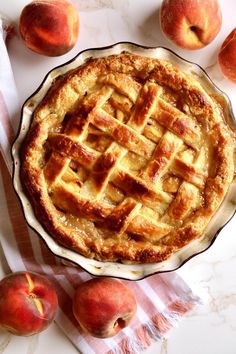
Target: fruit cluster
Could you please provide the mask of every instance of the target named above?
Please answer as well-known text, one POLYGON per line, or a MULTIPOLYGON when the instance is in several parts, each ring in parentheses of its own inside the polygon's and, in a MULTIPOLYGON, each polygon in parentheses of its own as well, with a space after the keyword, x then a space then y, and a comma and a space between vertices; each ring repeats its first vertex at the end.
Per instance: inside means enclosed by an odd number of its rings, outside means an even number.
MULTIPOLYGON (((58 305, 58 299, 56 291, 52 283, 46 277, 36 273, 30 272, 15 272, 7 276, 0 281, 0 328, 7 330, 16 335, 27 336, 38 333, 46 329, 54 319, 58 305)), ((80 284, 75 291, 72 305, 74 315, 83 330, 96 337, 104 338, 113 336, 129 324, 136 312, 136 299, 130 289, 121 282, 112 278, 94 278, 80 284)))
MULTIPOLYGON (((19 25, 19 31, 23 41, 27 47, 36 52, 48 56, 58 56, 67 53, 75 44, 78 38, 79 26, 78 12, 76 8, 70 0, 34 0, 23 8, 20 18, 19 25)), ((163 0, 160 9, 160 22, 161 28, 166 37, 178 46, 185 49, 193 50, 202 48, 212 42, 219 32, 222 26, 222 15, 218 0, 163 0)), ((223 73, 226 77, 236 83, 236 27, 224 41, 218 55, 219 63, 223 73)))

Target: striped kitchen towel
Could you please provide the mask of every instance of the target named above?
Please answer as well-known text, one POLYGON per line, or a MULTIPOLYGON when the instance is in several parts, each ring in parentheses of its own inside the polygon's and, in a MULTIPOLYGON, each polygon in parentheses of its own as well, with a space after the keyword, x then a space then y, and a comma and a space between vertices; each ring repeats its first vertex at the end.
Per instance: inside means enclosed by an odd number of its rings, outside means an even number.
POLYGON ((93 277, 80 268, 53 255, 38 235, 26 225, 20 204, 14 192, 11 181, 12 164, 10 150, 19 122, 20 112, 13 76, 4 40, 5 34, 2 20, 0 20, 0 145, 1 149, 0 160, 0 198, 1 203, 0 224, 1 243, 11 271, 34 271, 45 275, 51 279, 55 285, 59 300, 59 308, 55 319, 57 323, 78 349, 81 353, 88 354, 116 353, 125 354, 140 353, 154 342, 165 336, 170 329, 177 324, 184 314, 188 313, 199 301, 199 297, 193 293, 189 287, 175 272, 152 276, 140 281, 128 281, 122 280, 136 295, 138 305, 137 314, 131 325, 123 330, 114 337, 106 339, 98 339, 82 332, 72 313, 72 299, 74 291, 78 284, 93 277))

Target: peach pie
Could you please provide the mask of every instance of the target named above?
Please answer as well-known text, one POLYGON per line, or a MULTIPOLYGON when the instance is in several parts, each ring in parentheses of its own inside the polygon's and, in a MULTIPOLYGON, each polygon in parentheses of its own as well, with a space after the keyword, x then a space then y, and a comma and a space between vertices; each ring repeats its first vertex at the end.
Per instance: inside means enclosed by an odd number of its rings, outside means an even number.
POLYGON ((21 151, 21 179, 32 203, 37 218, 46 230, 58 243, 87 257, 99 260, 129 263, 147 263, 163 261, 193 240, 200 237, 221 203, 233 179, 234 171, 233 153, 234 149, 232 133, 224 118, 223 110, 214 97, 196 80, 167 61, 132 54, 125 52, 118 55, 88 60, 81 66, 55 79, 50 89, 35 110, 29 130, 21 151))

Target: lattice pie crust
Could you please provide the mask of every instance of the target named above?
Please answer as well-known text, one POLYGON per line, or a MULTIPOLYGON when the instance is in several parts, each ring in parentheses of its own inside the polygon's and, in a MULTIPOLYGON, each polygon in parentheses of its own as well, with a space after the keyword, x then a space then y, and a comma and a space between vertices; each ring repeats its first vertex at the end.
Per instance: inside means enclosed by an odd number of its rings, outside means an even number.
POLYGON ((29 131, 21 152, 22 165, 21 176, 35 211, 36 216, 45 228, 59 243, 88 257, 103 260, 139 263, 160 262, 194 239, 201 235, 222 201, 233 178, 234 171, 233 154, 234 145, 230 130, 224 120, 223 110, 213 97, 196 81, 165 61, 123 53, 105 58, 88 60, 84 65, 56 79, 50 90, 35 111, 29 131))

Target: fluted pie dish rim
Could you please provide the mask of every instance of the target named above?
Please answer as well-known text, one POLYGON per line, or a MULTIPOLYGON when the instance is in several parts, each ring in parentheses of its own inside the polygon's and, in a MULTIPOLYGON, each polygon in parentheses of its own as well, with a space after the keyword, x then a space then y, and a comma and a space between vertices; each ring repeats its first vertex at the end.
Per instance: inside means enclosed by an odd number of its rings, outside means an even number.
POLYGON ((42 225, 36 218, 33 211, 30 200, 24 188, 20 179, 20 148, 28 130, 31 116, 39 102, 40 102, 56 77, 64 74, 70 70, 75 68, 91 58, 99 58, 121 53, 125 51, 131 53, 147 57, 169 60, 175 66, 197 78, 201 83, 205 87, 217 96, 224 104, 227 123, 235 131, 236 124, 229 99, 222 91, 217 88, 201 67, 182 58, 169 49, 162 47, 151 48, 142 46, 132 43, 121 42, 108 47, 89 49, 83 51, 70 61, 60 66, 55 68, 49 72, 40 86, 23 105, 20 129, 12 148, 12 153, 14 164, 13 184, 21 202, 26 220, 31 227, 41 236, 53 253, 77 264, 89 272, 95 275, 104 275, 136 280, 155 273, 175 270, 192 257, 202 252, 211 246, 219 232, 234 214, 236 205, 235 194, 236 184, 232 183, 219 209, 213 217, 203 234, 203 235, 175 252, 170 257, 163 261, 147 263, 132 264, 97 260, 83 256, 57 243, 53 237, 44 229, 42 225))

